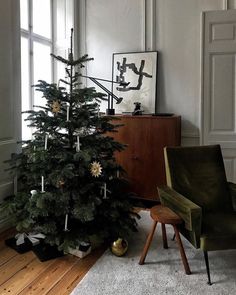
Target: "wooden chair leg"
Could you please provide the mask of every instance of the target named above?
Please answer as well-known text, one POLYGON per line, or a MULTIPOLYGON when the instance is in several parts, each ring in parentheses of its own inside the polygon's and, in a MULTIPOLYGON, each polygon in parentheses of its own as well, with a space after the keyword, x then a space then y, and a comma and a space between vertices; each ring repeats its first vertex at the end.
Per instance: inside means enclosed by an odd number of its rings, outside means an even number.
POLYGON ((177 227, 175 226, 177 225, 173 225, 176 237, 177 243, 178 243, 179 249, 181 255, 182 261, 184 265, 185 271, 185 273, 189 275, 190 273, 191 275, 191 273, 187 259, 182 243, 179 233, 179 231, 177 227))
POLYGON ((139 263, 140 265, 144 264, 145 259, 149 248, 152 241, 153 237, 157 224, 156 220, 155 222, 154 220, 152 228, 149 234, 144 247, 142 253, 139 263))
POLYGON ((168 244, 167 240, 166 231, 165 224, 163 223, 161 223, 162 231, 163 244, 163 248, 166 249, 168 249, 168 244))

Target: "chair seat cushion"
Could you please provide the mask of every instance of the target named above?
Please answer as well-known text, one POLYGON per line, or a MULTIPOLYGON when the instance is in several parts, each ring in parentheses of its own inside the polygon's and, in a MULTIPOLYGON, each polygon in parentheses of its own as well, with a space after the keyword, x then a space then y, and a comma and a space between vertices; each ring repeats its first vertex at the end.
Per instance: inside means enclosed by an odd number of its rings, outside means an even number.
POLYGON ((229 212, 225 213, 219 212, 212 213, 208 213, 204 214, 203 219, 202 228, 202 232, 200 240, 200 249, 207 251, 217 250, 236 249, 236 212, 229 212))

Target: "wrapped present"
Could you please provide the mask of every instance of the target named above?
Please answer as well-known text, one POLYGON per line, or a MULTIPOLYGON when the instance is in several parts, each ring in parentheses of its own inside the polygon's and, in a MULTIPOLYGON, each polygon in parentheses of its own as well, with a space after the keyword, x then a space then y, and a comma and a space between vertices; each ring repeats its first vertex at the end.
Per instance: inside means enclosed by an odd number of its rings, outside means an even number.
POLYGON ((89 253, 90 255, 91 249, 91 244, 86 242, 82 242, 75 248, 69 248, 68 253, 76 256, 80 258, 82 258, 88 255, 89 253))
POLYGON ((31 250, 36 245, 40 243, 40 241, 44 239, 45 237, 46 236, 40 233, 18 233, 16 236, 5 240, 5 244, 16 251, 21 254, 25 253, 31 250))
POLYGON ((52 245, 48 244, 43 241, 41 243, 33 247, 32 249, 34 253, 38 258, 41 262, 47 261, 53 259, 60 257, 64 255, 64 253, 63 251, 59 251, 56 245, 52 245))
POLYGON ((15 237, 16 241, 16 245, 18 245, 18 246, 24 243, 25 239, 27 239, 31 242, 32 246, 34 246, 38 244, 39 244, 41 239, 45 239, 46 236, 44 234, 40 233, 31 233, 31 232, 27 234, 25 233, 18 233, 15 237))

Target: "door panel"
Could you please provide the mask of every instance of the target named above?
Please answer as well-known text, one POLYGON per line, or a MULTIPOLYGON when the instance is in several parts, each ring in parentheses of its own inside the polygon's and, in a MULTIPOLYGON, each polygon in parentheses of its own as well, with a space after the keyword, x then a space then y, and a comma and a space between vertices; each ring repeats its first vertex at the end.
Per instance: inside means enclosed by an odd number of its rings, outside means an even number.
POLYGON ((211 66, 211 87, 212 92, 210 97, 211 99, 211 115, 212 113, 210 130, 213 132, 222 130, 234 132, 235 128, 235 124, 234 115, 235 112, 234 107, 235 97, 234 84, 235 76, 234 78, 235 68, 235 56, 231 54, 214 54, 210 60, 211 66), (224 85, 224 87, 221 86, 224 85))
MULTIPOLYGON (((21 115, 20 90, 20 36, 19 5, 19 1, 12 0, 8 1, 0 1, 0 37, 2 41, 0 48, 0 66, 1 70, 0 79, 0 153, 0 203, 3 199, 3 198, 13 192, 13 179, 5 169, 9 166, 3 162, 11 157, 11 153, 16 152, 17 147, 16 143, 20 138, 21 115)), ((0 216, 0 230, 6 225, 6 221, 0 216)))
POLYGON ((235 115, 236 111, 235 96, 236 95, 235 86, 236 81, 235 74, 236 69, 235 65, 236 61, 236 10, 229 10, 227 11, 211 11, 203 13, 203 37, 203 53, 202 58, 203 62, 202 97, 202 144, 220 144, 221 146, 224 159, 227 177, 230 180, 236 182, 236 173, 235 169, 236 157, 236 128, 235 115))

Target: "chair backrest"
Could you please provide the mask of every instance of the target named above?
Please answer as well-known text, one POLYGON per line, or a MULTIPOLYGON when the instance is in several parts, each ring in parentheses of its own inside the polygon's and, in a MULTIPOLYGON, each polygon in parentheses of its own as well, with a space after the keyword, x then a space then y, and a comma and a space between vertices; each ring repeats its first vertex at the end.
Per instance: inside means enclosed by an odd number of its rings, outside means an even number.
POLYGON ((232 204, 227 182, 220 145, 212 145, 210 146, 180 147, 166 147, 164 151, 165 159, 167 183, 168 185, 191 200, 198 205, 202 207, 203 211, 232 211, 232 204))

